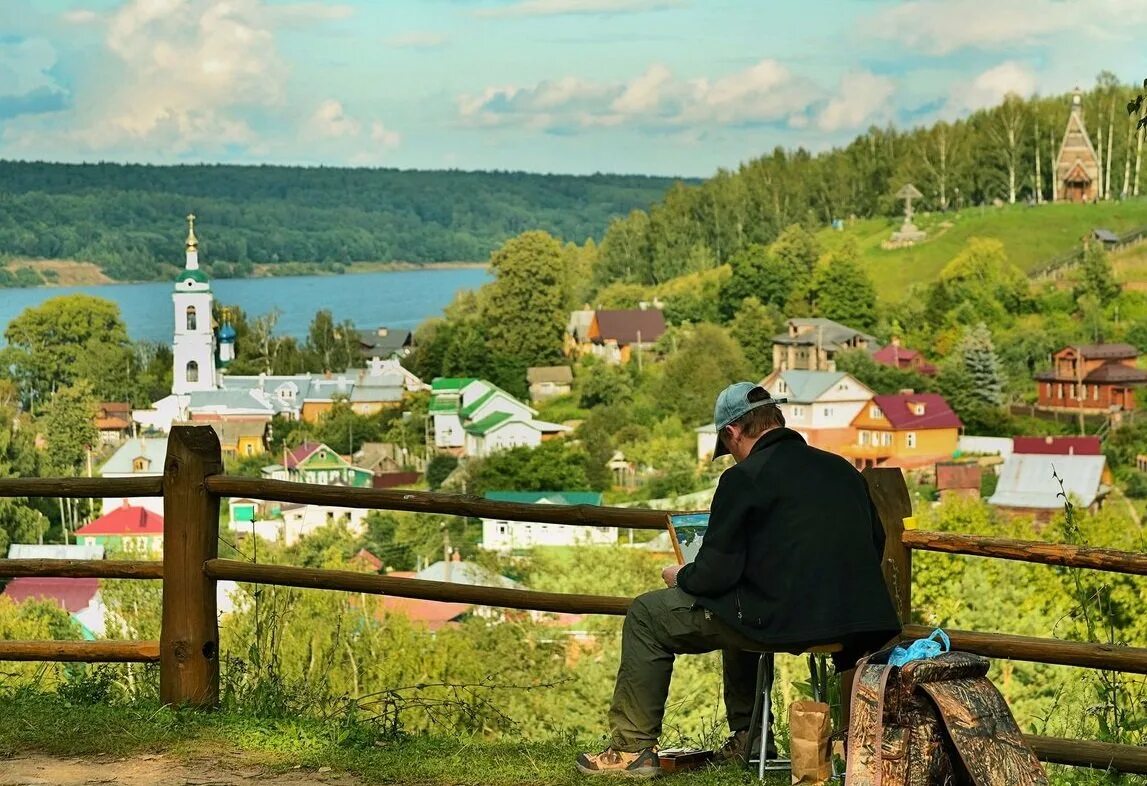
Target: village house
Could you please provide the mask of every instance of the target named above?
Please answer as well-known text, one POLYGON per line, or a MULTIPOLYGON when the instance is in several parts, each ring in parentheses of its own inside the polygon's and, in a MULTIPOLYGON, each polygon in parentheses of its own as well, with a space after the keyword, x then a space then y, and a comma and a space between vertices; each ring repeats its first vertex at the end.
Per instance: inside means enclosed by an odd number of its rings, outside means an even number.
POLYGON ((535 447, 543 441, 569 432, 568 427, 535 419, 537 412, 502 389, 484 380, 469 378, 438 378, 432 382, 429 414, 433 424, 435 445, 438 449, 460 456, 483 457, 495 451, 518 446, 535 447))
POLYGON ((324 444, 307 441, 290 451, 284 450, 284 460, 282 465, 271 465, 263 468, 262 473, 265 478, 322 485, 331 485, 369 488, 373 485, 371 472, 353 465, 345 458, 324 444))
POLYGON ((365 520, 370 511, 363 509, 321 505, 308 505, 293 503, 263 502, 242 498, 229 499, 229 528, 234 532, 257 536, 266 541, 289 546, 325 527, 332 525, 343 525, 352 535, 361 536, 365 531, 365 520))
POLYGON ((134 424, 132 417, 132 408, 130 402, 102 402, 97 405, 95 420, 96 427, 99 432, 101 444, 110 445, 118 444, 132 435, 134 424))
POLYGON ((874 337, 826 318, 795 318, 787 320, 786 332, 773 336, 773 371, 798 370, 821 371, 836 371, 835 358, 838 352, 857 349, 872 352, 880 348, 874 337))
POLYGON ((531 402, 536 403, 552 398, 570 394, 572 389, 573 377, 572 369, 568 366, 531 367, 527 369, 527 379, 531 402))
POLYGON ((135 554, 150 557, 162 554, 163 540, 163 517, 148 508, 125 505, 116 508, 75 531, 76 544, 102 547, 108 552, 135 554))
POLYGON ((861 410, 874 397, 874 392, 850 375, 843 372, 828 371, 783 370, 774 372, 761 382, 762 386, 775 396, 789 399, 779 406, 788 427, 798 432, 812 446, 831 451, 855 441, 856 430, 853 426, 853 420, 861 410))
POLYGON ((852 460, 858 468, 873 466, 897 466, 905 469, 930 465, 940 458, 953 456, 957 448, 959 433, 963 423, 940 394, 905 392, 893 395, 877 395, 857 414, 852 424, 858 434, 855 443, 841 447, 837 452, 852 460))
MULTIPOLYGON (((618 531, 616 527, 585 527, 529 522, 516 522, 483 518, 482 523, 483 528, 482 549, 504 552, 543 546, 611 545, 617 543, 618 531)), ((498 502, 545 505, 601 505, 602 495, 598 492, 574 492, 566 491, 528 492, 497 491, 485 493, 485 499, 498 502)))
POLYGON ((1015 452, 1004 461, 995 493, 989 499, 989 504, 1013 514, 1033 516, 1037 521, 1045 522, 1062 513, 1064 506, 1060 483, 1069 500, 1078 507, 1093 512, 1098 510, 1112 486, 1112 476, 1104 455, 1075 454, 1027 453, 1015 452))
POLYGON ((642 353, 650 353, 667 328, 661 309, 653 307, 625 310, 595 310, 586 334, 589 352, 611 365, 624 364, 642 353))
POLYGON ((1080 411, 1094 413, 1134 410, 1137 406, 1135 389, 1147 383, 1147 372, 1138 367, 1139 350, 1128 344, 1098 344, 1066 347, 1053 354, 1052 369, 1035 374, 1038 391, 1037 408, 1049 411, 1080 411))
POLYGON ((90 640, 104 637, 106 609, 99 594, 99 578, 21 577, 10 579, 4 588, 2 595, 15 603, 34 600, 53 603, 68 613, 79 626, 83 638, 90 640))
POLYGON ((263 455, 267 450, 270 440, 270 421, 258 419, 252 420, 219 420, 203 419, 175 425, 206 425, 211 427, 219 440, 222 452, 225 457, 247 457, 263 455))
POLYGON ((592 324, 595 311, 587 307, 583 309, 572 311, 568 322, 563 340, 563 351, 565 355, 580 356, 589 353, 591 346, 589 331, 592 324))
POLYGON ((912 371, 927 376, 933 376, 938 371, 934 365, 926 361, 920 352, 902 346, 899 337, 893 337, 891 343, 875 351, 872 356, 873 360, 879 364, 905 371, 912 371))
POLYGON ((404 358, 410 354, 413 348, 413 334, 408 330, 380 327, 374 330, 361 330, 357 331, 360 350, 362 357, 366 360, 388 360, 404 358))
MULTIPOLYGON (((168 437, 135 437, 122 444, 98 470, 99 476, 103 478, 159 477, 163 475, 168 443, 168 437)), ((102 501, 102 512, 106 513, 122 505, 145 508, 159 515, 163 515, 163 499, 159 497, 129 497, 127 498, 107 498, 102 501)))
POLYGON ((1040 454, 1053 455, 1102 455, 1102 443, 1099 436, 1091 435, 1087 436, 1026 436, 1013 438, 1013 453, 1036 455, 1040 454))

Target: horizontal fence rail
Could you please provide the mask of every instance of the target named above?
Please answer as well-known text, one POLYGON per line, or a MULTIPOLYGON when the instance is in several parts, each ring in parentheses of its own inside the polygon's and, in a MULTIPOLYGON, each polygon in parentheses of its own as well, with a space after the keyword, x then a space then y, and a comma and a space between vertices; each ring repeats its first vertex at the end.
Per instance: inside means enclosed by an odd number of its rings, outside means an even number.
MULTIPOLYGON (((1006 634, 945 629, 950 637, 952 648, 992 658, 1018 660, 1031 662, 1147 674, 1147 649, 1006 634)), ((903 637, 908 640, 926 637, 932 633, 932 628, 915 625, 904 626, 903 637)))
POLYGON ((1033 735, 1025 735, 1026 740, 1040 760, 1049 763, 1085 767, 1129 773, 1147 774, 1147 747, 1033 735))
POLYGON ((0 478, 0 497, 100 498, 133 497, 162 497, 162 476, 113 478, 0 478))
POLYGON ((118 662, 122 663, 139 662, 145 663, 158 662, 160 658, 159 641, 59 641, 55 640, 33 641, 18 641, 0 640, 0 660, 19 661, 84 662, 118 662))
POLYGON ((1147 554, 1126 552, 1108 549, 1031 541, 1013 540, 951 533, 911 530, 905 530, 901 538, 903 545, 911 549, 1028 562, 1046 565, 1090 569, 1136 575, 1147 575, 1147 554))
POLYGON ((102 579, 163 579, 163 561, 35 559, 0 559, 0 578, 25 577, 95 578, 102 579))
POLYGON ((301 588, 334 590, 467 604, 559 613, 624 615, 633 600, 625 597, 560 593, 471 585, 397 577, 350 571, 305 568, 290 566, 255 564, 235 560, 215 559, 204 564, 204 571, 210 578, 301 588))
POLYGON ((526 522, 587 526, 613 526, 636 529, 665 530, 669 513, 665 511, 583 505, 541 505, 492 501, 476 496, 414 491, 404 491, 322 486, 312 484, 214 475, 205 479, 207 491, 215 495, 304 504, 318 504, 338 507, 402 511, 526 522))

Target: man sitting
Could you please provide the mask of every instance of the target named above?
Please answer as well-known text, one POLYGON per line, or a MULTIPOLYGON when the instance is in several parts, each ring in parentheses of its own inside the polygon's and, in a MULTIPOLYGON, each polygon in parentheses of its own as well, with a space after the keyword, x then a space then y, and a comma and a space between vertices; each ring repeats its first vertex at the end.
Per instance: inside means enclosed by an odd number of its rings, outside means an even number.
POLYGON ((668 588, 643 594, 633 601, 623 624, 621 661, 610 711, 611 744, 602 754, 579 754, 576 767, 584 773, 648 777, 660 773, 657 750, 675 655, 722 651, 726 713, 732 737, 727 747, 746 754, 754 732, 748 728, 755 697, 758 652, 800 652, 817 645, 839 644, 843 650, 833 657, 839 671, 850 668, 861 655, 882 645, 899 632, 900 625, 881 572, 884 532, 862 476, 844 458, 809 446, 800 435, 786 427, 776 399, 754 383, 740 382, 727 387, 717 398, 715 413, 718 441, 714 457, 730 453, 737 463, 722 474, 711 505, 709 525, 694 563, 664 568, 662 576, 668 588))

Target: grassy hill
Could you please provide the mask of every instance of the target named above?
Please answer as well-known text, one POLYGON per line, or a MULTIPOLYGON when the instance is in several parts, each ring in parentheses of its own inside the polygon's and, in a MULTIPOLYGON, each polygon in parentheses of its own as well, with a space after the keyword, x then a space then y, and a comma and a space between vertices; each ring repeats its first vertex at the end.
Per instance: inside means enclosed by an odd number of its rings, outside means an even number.
POLYGON ((1036 207, 1018 206, 969 208, 955 213, 918 215, 916 224, 929 232, 929 239, 914 247, 892 250, 884 250, 881 245, 900 224, 900 219, 869 219, 852 222, 842 232, 824 228, 817 236, 826 249, 834 248, 849 238, 855 239, 861 250, 862 262, 874 281, 880 299, 900 300, 912 284, 931 282, 972 237, 987 237, 1000 240, 1006 248, 1010 261, 1028 274, 1055 258, 1078 248, 1082 238, 1097 227, 1121 233, 1147 225, 1147 199, 1140 199, 1091 205, 1053 204, 1036 207))

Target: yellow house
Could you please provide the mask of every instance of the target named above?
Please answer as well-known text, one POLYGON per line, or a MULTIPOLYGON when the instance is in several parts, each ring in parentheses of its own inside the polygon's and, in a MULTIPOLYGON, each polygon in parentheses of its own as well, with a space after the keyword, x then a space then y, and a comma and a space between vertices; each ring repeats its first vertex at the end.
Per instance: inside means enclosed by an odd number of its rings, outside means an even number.
POLYGON ((841 454, 850 459, 859 467, 873 466, 887 462, 901 466, 925 465, 940 457, 951 456, 956 450, 962 422, 940 394, 919 394, 907 392, 894 395, 877 395, 851 421, 856 433, 855 441, 838 449, 841 454))
POLYGON ((261 455, 266 452, 269 420, 209 420, 198 419, 191 422, 191 425, 209 425, 215 431, 220 443, 222 453, 226 456, 244 457, 261 455))

